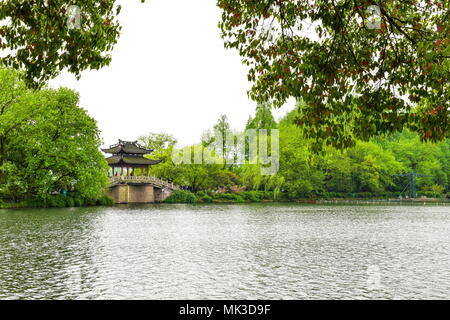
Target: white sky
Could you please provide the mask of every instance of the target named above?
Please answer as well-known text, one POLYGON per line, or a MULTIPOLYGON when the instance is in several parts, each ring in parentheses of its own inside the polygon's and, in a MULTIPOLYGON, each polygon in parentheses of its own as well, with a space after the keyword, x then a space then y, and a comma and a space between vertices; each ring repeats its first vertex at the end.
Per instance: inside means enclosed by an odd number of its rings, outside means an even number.
MULTIPOLYGON (((182 146, 199 142, 202 132, 215 124, 220 114, 227 114, 232 128, 242 130, 249 116, 254 114, 256 104, 247 97, 247 91, 250 87, 247 77, 247 68, 241 64, 241 59, 235 50, 225 50, 218 26, 221 11, 216 6, 214 0, 148 0, 143 4, 138 0, 121 0, 122 11, 119 17, 123 28, 121 37, 112 54, 113 59, 111 65, 100 70, 86 71, 78 82, 71 74, 65 73, 50 82, 51 87, 67 86, 74 89, 80 93, 81 99, 80 105, 87 110, 98 122, 105 145, 116 143, 118 139, 135 140, 140 135, 150 132, 165 132, 174 135, 182 146)), ((274 111, 274 115, 277 120, 295 105, 293 101, 282 108, 274 111)))

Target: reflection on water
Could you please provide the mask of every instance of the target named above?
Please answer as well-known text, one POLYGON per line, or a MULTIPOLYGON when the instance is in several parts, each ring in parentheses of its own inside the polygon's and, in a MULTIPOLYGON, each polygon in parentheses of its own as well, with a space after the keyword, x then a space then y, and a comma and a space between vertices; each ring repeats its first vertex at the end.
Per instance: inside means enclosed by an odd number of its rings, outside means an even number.
POLYGON ((164 205, 104 208, 19 210, 0 210, 0 299, 185 299, 346 299, 413 299, 450 298, 450 206, 313 206, 286 204, 257 204, 253 205, 164 205))

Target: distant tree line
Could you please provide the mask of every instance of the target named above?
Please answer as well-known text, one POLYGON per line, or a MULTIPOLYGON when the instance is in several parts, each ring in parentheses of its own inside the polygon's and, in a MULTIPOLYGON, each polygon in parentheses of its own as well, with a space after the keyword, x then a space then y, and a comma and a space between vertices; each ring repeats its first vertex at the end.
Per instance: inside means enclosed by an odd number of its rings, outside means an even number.
MULTIPOLYGON (((375 137, 368 141, 357 141, 355 146, 343 151, 339 151, 332 147, 327 147, 320 153, 312 152, 315 141, 304 137, 295 123, 298 113, 297 109, 290 112, 278 121, 273 118, 270 105, 262 104, 257 107, 256 115, 249 119, 245 129, 263 129, 278 128, 280 136, 280 169, 276 175, 261 175, 259 164, 228 165, 216 164, 175 164, 170 157, 176 145, 176 138, 167 134, 153 134, 142 136, 139 141, 155 149, 154 158, 164 159, 163 163, 152 167, 151 174, 183 186, 208 201, 210 196, 218 193, 237 194, 241 192, 253 192, 258 197, 272 199, 276 198, 289 200, 298 199, 347 197, 396 197, 409 195, 409 178, 401 175, 414 171, 428 176, 417 179, 418 196, 443 197, 450 191, 450 142, 446 140, 438 143, 423 143, 417 134, 406 130, 381 137, 375 137)), ((217 130, 227 131, 232 134, 226 116, 221 116, 213 129, 205 131, 202 139, 193 150, 200 150, 209 144, 213 138, 212 131, 217 130)), ((244 199, 253 197, 244 193, 244 199)))

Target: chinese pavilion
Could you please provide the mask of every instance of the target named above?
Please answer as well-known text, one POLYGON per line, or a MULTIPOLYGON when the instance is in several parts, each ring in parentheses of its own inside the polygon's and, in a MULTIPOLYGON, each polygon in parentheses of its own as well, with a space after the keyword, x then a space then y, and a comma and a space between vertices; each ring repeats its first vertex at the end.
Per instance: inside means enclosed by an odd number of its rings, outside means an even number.
POLYGON ((102 149, 103 152, 108 153, 113 155, 106 159, 111 169, 110 172, 110 176, 135 176, 135 169, 141 169, 142 175, 147 176, 149 166, 160 163, 163 160, 152 160, 144 157, 144 155, 150 154, 155 150, 151 150, 139 145, 136 141, 126 141, 121 140, 116 144, 111 146, 107 149, 102 149))

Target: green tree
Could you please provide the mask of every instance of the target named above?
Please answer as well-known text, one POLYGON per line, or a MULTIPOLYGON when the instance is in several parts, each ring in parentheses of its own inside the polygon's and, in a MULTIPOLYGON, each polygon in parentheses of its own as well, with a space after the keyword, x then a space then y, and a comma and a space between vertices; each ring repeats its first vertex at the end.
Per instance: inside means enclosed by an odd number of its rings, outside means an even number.
POLYGON ((150 167, 150 174, 161 179, 178 184, 183 183, 179 179, 181 172, 181 168, 175 164, 172 160, 172 152, 177 142, 173 136, 167 134, 161 133, 155 134, 149 134, 145 136, 141 136, 139 139, 140 142, 148 148, 155 150, 150 156, 151 159, 162 160, 162 162, 156 165, 150 167))
MULTIPOLYGON (((437 141, 449 136, 450 54, 449 24, 450 4, 446 1, 429 1, 420 5, 410 0, 377 1, 357 0, 279 1, 217 0, 217 4, 223 10, 220 25, 226 48, 236 48, 246 64, 250 66, 248 77, 254 84, 249 96, 258 102, 270 102, 279 107, 290 97, 306 102, 299 105, 300 114, 296 122, 300 125, 306 137, 314 138, 318 147, 324 142, 342 148, 354 144, 355 139, 367 140, 376 134, 400 131, 406 127, 419 133, 421 140, 437 141), (380 23, 373 23, 373 12, 366 10, 376 4, 380 23)), ((118 39, 121 27, 117 19, 121 9, 116 0, 75 0, 68 3, 62 0, 46 1, 3 0, 0 4, 0 48, 4 50, 0 63, 16 69, 23 69, 27 85, 36 87, 53 78, 65 69, 79 77, 83 70, 100 68, 111 63, 110 52, 118 39), (68 23, 73 17, 69 13, 69 5, 78 5, 81 25, 72 29, 68 23)))
POLYGON ((324 189, 329 192, 348 193, 353 192, 355 188, 353 179, 352 174, 352 161, 345 152, 339 152, 334 149, 329 147, 325 151, 319 163, 319 169, 324 172, 324 189))
POLYGON ((213 127, 214 131, 214 135, 215 139, 219 138, 219 140, 215 141, 216 145, 216 152, 218 148, 219 154, 221 154, 223 163, 224 163, 223 168, 225 168, 227 159, 230 159, 232 151, 227 148, 227 138, 231 136, 232 134, 228 120, 227 115, 220 115, 220 116, 217 122, 213 127))
POLYGON ((20 81, 17 72, 9 70, 0 69, 0 81, 2 85, 0 92, 0 105, 4 106, 0 118, 0 139, 1 143, 0 164, 0 197, 11 199, 30 199, 34 197, 45 198, 50 192, 65 189, 73 189, 79 192, 84 197, 93 199, 101 196, 108 181, 107 174, 107 164, 104 157, 98 149, 101 143, 96 122, 83 109, 78 106, 79 100, 78 94, 69 89, 61 88, 57 90, 51 89, 45 89, 38 91, 24 91, 11 100, 10 92, 18 88, 23 88, 24 84, 20 81))
POLYGON ((401 173, 405 168, 395 157, 390 151, 384 150, 378 145, 372 142, 358 142, 355 147, 348 150, 347 153, 352 162, 351 169, 351 173, 355 188, 359 192, 364 192, 381 193, 394 186, 394 181, 395 175, 401 173))
MULTIPOLYGON (((419 136, 415 133, 406 131, 387 139, 383 144, 385 148, 394 154, 397 160, 404 164, 404 174, 411 171, 431 176, 417 179, 417 185, 422 189, 427 189, 435 184, 440 185, 447 189, 449 188, 449 170, 450 152, 448 140, 438 143, 421 143, 419 136)), ((397 178, 396 183, 400 185, 404 185, 408 182, 403 178, 397 178)))
POLYGON ((271 105, 267 103, 257 104, 255 118, 250 117, 246 125, 246 129, 264 129, 268 130, 277 128, 277 123, 273 117, 271 109, 271 105))
POLYGON ((317 155, 311 154, 310 149, 311 141, 305 138, 292 122, 292 118, 296 116, 297 111, 293 111, 283 118, 279 124, 280 136, 280 169, 278 174, 282 176, 284 181, 282 189, 288 193, 290 198, 296 199, 303 198, 310 198, 323 192, 324 175, 322 171, 318 169, 319 159, 317 155))
POLYGON ((79 77, 81 72, 86 69, 98 69, 110 63, 112 57, 107 53, 111 51, 119 36, 121 28, 116 18, 122 8, 113 0, 96 1, 92 0, 77 0, 71 1, 55 0, 51 1, 41 0, 30 1, 14 0, 0 1, 0 47, 7 52, 0 60, 4 65, 25 70, 24 77, 28 85, 35 87, 41 86, 49 79, 53 78, 65 69, 79 77), (77 5, 80 9, 79 13, 80 25, 72 28, 70 22, 78 22, 70 19, 78 19, 76 10, 70 12, 70 6, 77 5))
POLYGON ((143 145, 147 148, 155 151, 156 152, 166 150, 173 146, 177 143, 177 141, 172 135, 165 133, 149 133, 146 135, 141 136, 138 138, 138 142, 143 145))

